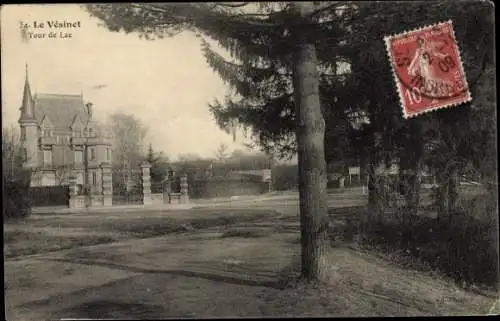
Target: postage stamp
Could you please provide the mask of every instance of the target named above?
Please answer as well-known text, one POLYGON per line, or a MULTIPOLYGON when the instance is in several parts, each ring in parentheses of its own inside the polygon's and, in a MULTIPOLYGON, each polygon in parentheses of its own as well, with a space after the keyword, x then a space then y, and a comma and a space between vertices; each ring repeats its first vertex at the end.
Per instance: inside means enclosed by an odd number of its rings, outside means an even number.
POLYGON ((409 118, 426 112, 458 105, 470 101, 471 97, 460 55, 460 51, 454 34, 452 20, 394 35, 388 36, 384 38, 398 92, 402 106, 403 118, 409 118))

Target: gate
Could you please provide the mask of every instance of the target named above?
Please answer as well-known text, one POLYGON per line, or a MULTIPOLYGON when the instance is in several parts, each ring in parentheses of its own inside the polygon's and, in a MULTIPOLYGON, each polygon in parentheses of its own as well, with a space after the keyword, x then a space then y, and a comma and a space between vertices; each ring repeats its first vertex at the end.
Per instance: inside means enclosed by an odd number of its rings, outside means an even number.
POLYGON ((141 171, 136 169, 132 170, 114 169, 112 175, 113 188, 112 201, 112 205, 138 205, 143 204, 142 177, 141 171))
POLYGON ((69 206, 69 202, 70 194, 69 186, 41 186, 37 187, 29 187, 29 197, 32 206, 69 206))

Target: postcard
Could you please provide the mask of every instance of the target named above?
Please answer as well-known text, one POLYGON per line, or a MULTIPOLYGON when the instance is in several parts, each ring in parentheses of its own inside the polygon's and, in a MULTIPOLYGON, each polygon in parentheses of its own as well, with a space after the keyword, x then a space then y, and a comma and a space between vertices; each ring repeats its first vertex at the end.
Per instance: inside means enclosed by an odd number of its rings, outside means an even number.
POLYGON ((494 4, 486 0, 417 2, 181 2, 65 4, 10 4, 1 6, 2 158, 6 320, 59 320, 254 317, 353 317, 499 315, 497 118, 494 4))

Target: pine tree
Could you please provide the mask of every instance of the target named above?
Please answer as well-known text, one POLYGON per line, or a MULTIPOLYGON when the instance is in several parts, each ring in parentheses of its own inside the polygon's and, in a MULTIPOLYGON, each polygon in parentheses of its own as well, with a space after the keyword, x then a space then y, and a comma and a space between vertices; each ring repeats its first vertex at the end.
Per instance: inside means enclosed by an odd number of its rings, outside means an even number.
MULTIPOLYGON (((359 156, 370 177, 375 178, 375 168, 382 163, 389 164, 392 159, 399 157, 401 167, 409 169, 413 174, 406 178, 409 184, 418 187, 415 177, 423 160, 428 161, 428 145, 435 140, 445 147, 439 150, 444 159, 461 157, 479 164, 480 160, 466 155, 480 146, 489 146, 494 133, 484 127, 489 123, 482 116, 492 115, 491 102, 482 100, 485 106, 471 107, 480 103, 476 96, 478 79, 482 79, 487 65, 491 66, 493 60, 491 51, 480 49, 493 47, 491 4, 472 1, 437 1, 431 5, 421 2, 392 5, 379 2, 301 4, 279 3, 240 4, 206 3, 174 4, 111 4, 88 5, 89 11, 102 20, 113 31, 138 32, 147 38, 169 36, 184 30, 190 30, 216 42, 230 52, 232 60, 228 61, 211 49, 208 41, 203 41, 203 52, 209 64, 235 91, 235 95, 222 102, 216 102, 210 106, 221 128, 231 128, 235 122, 249 129, 265 149, 287 155, 298 150, 301 191, 301 216, 303 275, 309 279, 323 278, 320 261, 325 258, 321 253, 325 212, 324 203, 325 166, 323 157, 336 158, 343 153, 359 156), (410 120, 403 119, 382 37, 449 19, 453 20, 473 98, 472 102, 448 111, 436 112, 410 120), (347 75, 339 76, 337 72, 338 63, 343 61, 351 64, 347 75), (352 118, 363 118, 365 114, 370 122, 354 128, 352 118), (480 144, 463 128, 474 129, 485 142, 480 144), (326 126, 328 152, 320 142, 326 126), (258 10, 249 13, 248 6, 259 6, 258 10), (455 137, 456 145, 444 137, 455 137), (433 129, 437 134, 437 139, 430 138, 433 129), (349 140, 336 139, 344 133, 349 140), (348 152, 346 146, 353 144, 353 149, 348 152), (312 92, 304 94, 307 86, 312 92)), ((369 206, 374 213, 383 208, 381 182, 371 178, 369 185, 369 206)), ((414 193, 407 194, 407 203, 414 208, 418 203, 418 188, 411 188, 414 193)), ((444 166, 431 157, 431 163, 438 167, 444 166)))
POLYGON ((151 142, 148 146, 148 150, 145 159, 151 166, 150 172, 151 178, 151 183, 156 185, 161 183, 168 175, 168 160, 164 157, 162 152, 155 152, 153 148, 151 142))
MULTIPOLYGON (((479 88, 478 81, 486 76, 485 71, 489 70, 493 60, 493 27, 492 8, 491 4, 472 1, 451 2, 439 1, 430 6, 425 2, 416 2, 390 6, 385 3, 375 2, 363 3, 358 6, 356 17, 350 26, 352 38, 346 40, 350 44, 345 55, 351 58, 351 73, 348 78, 351 89, 346 91, 352 99, 351 103, 366 111, 370 120, 370 125, 365 127, 364 149, 368 151, 369 167, 371 171, 385 160, 395 158, 400 160, 400 169, 409 171, 404 180, 410 191, 407 195, 407 204, 413 213, 418 205, 419 191, 417 175, 423 162, 432 165, 442 176, 442 185, 449 185, 452 197, 456 188, 456 181, 450 181, 457 169, 453 164, 464 166, 463 161, 479 154, 473 151, 480 141, 492 141, 491 134, 485 134, 489 139, 482 140, 464 128, 471 128, 470 119, 494 119, 490 103, 490 117, 483 118, 479 107, 472 112, 470 108, 482 99, 475 93, 479 88), (454 23, 455 34, 458 41, 470 90, 473 98, 472 102, 447 110, 443 110, 427 114, 408 120, 403 120, 392 74, 382 37, 451 19, 454 23), (427 146, 437 139, 441 148, 436 153, 442 157, 431 157, 434 161, 429 160, 427 146), (462 160, 458 163, 454 163, 450 160, 462 160)), ((381 182, 374 179, 369 185, 369 203, 372 214, 377 212, 377 203, 383 203, 378 192, 381 188, 377 187, 381 182)), ((443 194, 442 203, 454 203, 446 200, 443 194)), ((484 131, 487 126, 475 125, 484 131)), ((378 178, 371 172, 371 178, 378 178)))
MULTIPOLYGON (((335 49, 338 22, 334 20, 321 22, 321 18, 335 17, 335 11, 343 5, 339 3, 316 4, 310 3, 259 3, 257 12, 249 13, 242 10, 237 5, 217 3, 196 3, 192 4, 100 4, 87 6, 90 12, 105 22, 110 30, 130 32, 137 31, 146 37, 171 35, 181 30, 192 30, 215 41, 230 52, 233 59, 239 60, 241 64, 221 64, 219 74, 224 80, 231 81, 241 92, 246 90, 245 101, 237 108, 247 108, 267 102, 266 106, 275 105, 275 109, 257 110, 251 115, 257 119, 266 113, 276 113, 276 120, 283 113, 295 111, 296 118, 290 116, 285 125, 291 129, 289 133, 295 133, 299 157, 301 235, 302 245, 302 276, 308 280, 323 280, 326 276, 326 264, 324 248, 326 241, 326 168, 324 156, 324 133, 325 125, 320 106, 319 90, 318 59, 335 49), (241 69, 248 71, 255 77, 265 77, 271 69, 284 75, 270 84, 260 83, 255 86, 248 80, 235 79, 226 74, 224 70, 241 69), (316 41, 318 37, 333 41, 316 41), (284 89, 288 91, 286 95, 280 95, 284 89)), ((273 122, 266 122, 265 127, 273 128, 270 133, 281 133, 283 124, 277 125, 273 122)), ((204 51, 208 58, 212 57, 206 45, 204 51)), ((293 135, 288 135, 288 142, 292 141, 293 135)))

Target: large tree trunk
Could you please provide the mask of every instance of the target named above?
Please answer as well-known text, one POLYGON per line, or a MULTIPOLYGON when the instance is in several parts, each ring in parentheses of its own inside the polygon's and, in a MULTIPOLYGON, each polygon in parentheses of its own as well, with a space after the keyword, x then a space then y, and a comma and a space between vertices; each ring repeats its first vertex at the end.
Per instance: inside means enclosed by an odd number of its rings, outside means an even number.
MULTIPOLYGON (((328 222, 326 196, 326 165, 324 149, 325 122, 320 108, 319 89, 319 79, 317 67, 316 47, 306 39, 298 28, 298 45, 294 57, 294 69, 293 76, 295 101, 297 118, 297 130, 296 134, 298 147, 301 237, 302 271, 302 277, 309 281, 318 280, 322 281, 328 278, 329 268, 326 258, 327 232, 328 222)), ((313 11, 313 2, 296 2, 294 7, 303 18, 313 11)))
POLYGON ((367 187, 368 191, 368 218, 370 219, 378 216, 379 207, 378 206, 380 199, 377 186, 375 168, 376 167, 371 156, 367 167, 368 185, 367 187))
POLYGON ((438 214, 438 218, 442 218, 446 216, 447 216, 448 202, 448 176, 445 172, 438 170, 436 174, 438 187, 437 188, 437 198, 438 214))
POLYGON ((417 215, 418 209, 420 202, 420 189, 421 189, 419 173, 420 167, 418 162, 415 167, 411 168, 407 179, 408 185, 408 189, 406 197, 406 203, 408 211, 408 214, 413 215, 417 215))
POLYGON ((420 123, 415 120, 410 120, 409 129, 409 135, 410 133, 409 141, 406 142, 405 147, 400 159, 400 169, 403 174, 403 184, 407 210, 406 214, 413 215, 417 214, 420 201, 420 175, 423 152, 422 127, 420 123))
POLYGON ((456 210, 458 201, 458 170, 456 166, 452 165, 449 170, 448 185, 448 207, 447 211, 449 216, 453 215, 456 210))
POLYGON ((368 208, 367 213, 369 222, 379 221, 381 218, 385 209, 386 205, 385 185, 386 181, 383 176, 377 174, 377 169, 380 165, 380 161, 377 155, 380 147, 377 141, 376 132, 372 129, 370 130, 368 141, 369 150, 368 155, 368 164, 367 168, 368 182, 368 208))

